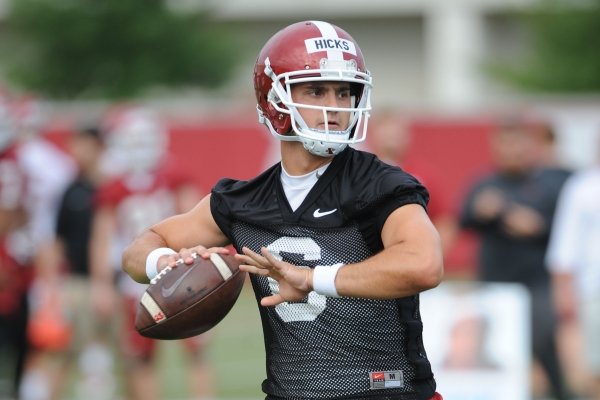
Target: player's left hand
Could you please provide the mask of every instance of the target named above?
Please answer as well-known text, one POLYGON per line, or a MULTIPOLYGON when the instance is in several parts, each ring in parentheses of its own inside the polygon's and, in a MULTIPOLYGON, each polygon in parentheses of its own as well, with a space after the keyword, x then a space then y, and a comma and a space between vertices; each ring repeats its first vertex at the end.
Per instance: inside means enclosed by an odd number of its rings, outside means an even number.
POLYGON ((279 293, 274 293, 273 295, 265 297, 261 300, 261 305, 266 306, 275 306, 281 303, 286 302, 301 301, 311 291, 311 287, 309 283, 311 280, 311 271, 309 268, 296 266, 278 259, 270 253, 268 249, 264 247, 261 248, 261 255, 255 252, 246 247, 242 247, 243 254, 237 254, 235 257, 244 263, 238 268, 243 271, 250 273, 273 278, 279 283, 279 293))

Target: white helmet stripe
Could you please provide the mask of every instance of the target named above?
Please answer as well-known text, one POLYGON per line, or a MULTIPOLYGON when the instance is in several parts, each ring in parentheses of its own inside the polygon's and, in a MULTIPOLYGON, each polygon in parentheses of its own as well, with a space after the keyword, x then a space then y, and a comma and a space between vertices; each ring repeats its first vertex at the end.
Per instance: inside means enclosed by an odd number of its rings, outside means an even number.
MULTIPOLYGON (((329 23, 321 21, 311 21, 320 31, 323 38, 336 39, 339 37, 334 27, 329 23)), ((330 60, 336 60, 343 61, 343 52, 339 50, 331 49, 327 49, 327 58, 330 60)))

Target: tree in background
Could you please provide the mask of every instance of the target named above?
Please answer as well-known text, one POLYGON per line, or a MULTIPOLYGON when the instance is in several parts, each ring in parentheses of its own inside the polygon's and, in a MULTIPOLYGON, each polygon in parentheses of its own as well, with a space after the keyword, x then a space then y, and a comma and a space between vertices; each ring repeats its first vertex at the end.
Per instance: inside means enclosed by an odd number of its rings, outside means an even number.
POLYGON ((227 80, 232 72, 237 50, 233 36, 206 13, 176 13, 160 0, 12 0, 4 26, 5 46, 0 60, 7 76, 13 84, 49 97, 60 99, 79 98, 103 98, 114 99, 132 97, 154 87, 186 87, 195 86, 211 88, 217 87, 227 80))
POLYGON ((532 8, 520 14, 531 37, 531 49, 526 59, 519 59, 509 64, 495 65, 490 68, 493 75, 503 80, 530 91, 565 93, 591 93, 600 91, 600 47, 598 41, 600 37, 600 0, 541 0, 532 8))

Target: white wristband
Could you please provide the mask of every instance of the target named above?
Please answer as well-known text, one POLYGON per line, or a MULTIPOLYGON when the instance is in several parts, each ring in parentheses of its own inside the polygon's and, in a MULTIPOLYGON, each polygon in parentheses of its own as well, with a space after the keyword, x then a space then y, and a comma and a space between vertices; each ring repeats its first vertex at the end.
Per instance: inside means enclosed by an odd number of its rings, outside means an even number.
POLYGON ((173 249, 165 247, 160 247, 162 248, 157 248, 151 251, 148 255, 146 261, 146 274, 148 279, 152 280, 158 273, 158 260, 161 256, 165 255, 178 254, 173 249))
POLYGON ((335 279, 338 271, 344 264, 342 263, 329 266, 316 266, 313 271, 313 289, 316 293, 331 297, 340 297, 337 292, 335 284, 335 279))

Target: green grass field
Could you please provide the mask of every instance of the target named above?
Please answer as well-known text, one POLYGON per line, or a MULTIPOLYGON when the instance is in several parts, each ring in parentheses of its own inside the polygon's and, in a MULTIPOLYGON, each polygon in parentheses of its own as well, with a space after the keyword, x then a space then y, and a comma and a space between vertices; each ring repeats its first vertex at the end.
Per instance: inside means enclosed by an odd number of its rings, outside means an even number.
MULTIPOLYGON (((264 395, 260 389, 261 384, 265 377, 263 335, 257 305, 249 282, 247 282, 237 302, 231 311, 220 324, 213 328, 208 357, 215 371, 217 392, 217 400, 238 399, 251 400, 264 399, 264 395)), ((184 365, 182 361, 182 347, 170 342, 164 342, 161 351, 161 371, 164 400, 176 400, 188 398, 185 392, 185 376, 184 365)))

